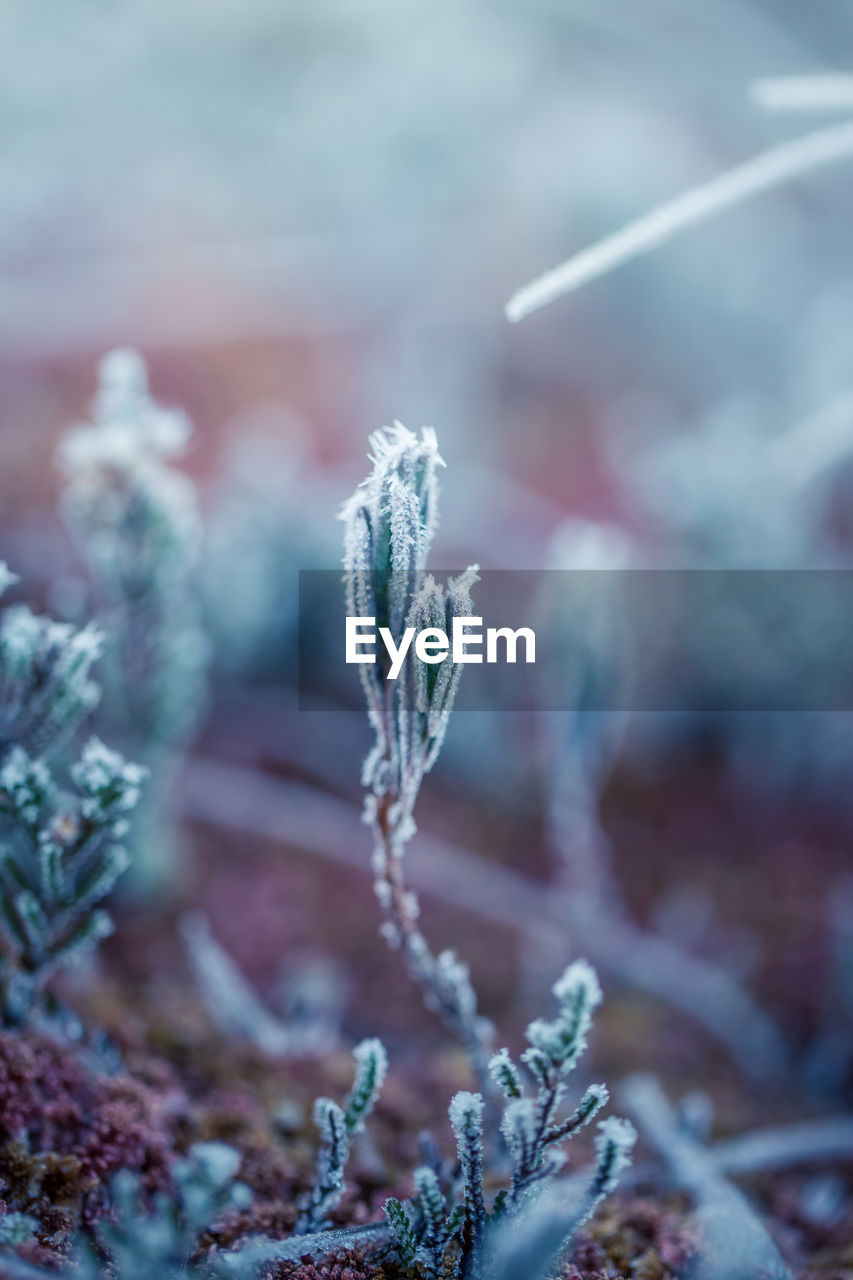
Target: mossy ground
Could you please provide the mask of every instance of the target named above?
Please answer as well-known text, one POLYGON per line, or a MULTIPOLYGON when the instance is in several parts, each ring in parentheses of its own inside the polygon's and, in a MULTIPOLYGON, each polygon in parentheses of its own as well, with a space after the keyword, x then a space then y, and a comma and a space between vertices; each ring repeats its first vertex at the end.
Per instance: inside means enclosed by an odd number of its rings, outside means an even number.
MULTIPOLYGON (((59 1264, 76 1229, 88 1230, 108 1210, 108 1179, 119 1167, 138 1170, 147 1195, 171 1187, 170 1163, 198 1140, 223 1139, 241 1152, 240 1177, 255 1193, 252 1208, 218 1222, 199 1247, 227 1247, 254 1231, 284 1237, 294 1229, 297 1202, 310 1183, 317 1141, 310 1106, 319 1093, 342 1099, 351 1081, 350 1045, 368 1033, 385 1039, 392 1067, 367 1135, 356 1143, 335 1222, 341 1225, 376 1221, 386 1196, 408 1194, 421 1130, 430 1128, 447 1154, 453 1149, 445 1112, 453 1091, 472 1085, 465 1060, 420 1006, 406 977, 376 937, 376 914, 367 876, 353 868, 320 866, 302 850, 246 839, 236 854, 233 839, 200 826, 189 833, 187 875, 170 906, 119 905, 116 935, 104 949, 96 973, 82 976, 63 992, 85 1026, 99 1028, 74 1049, 36 1031, 0 1034, 0 1192, 7 1209, 30 1212, 39 1222, 39 1243, 21 1247, 24 1256, 59 1264), (345 977, 340 1047, 316 1057, 277 1060, 217 1032, 203 1009, 182 953, 175 921, 186 902, 208 911, 219 937, 261 991, 269 994, 280 971, 294 971, 308 955, 334 955, 345 977)), ((692 851, 688 875, 706 882, 726 921, 765 912, 767 906, 744 900, 730 865, 752 844, 755 859, 775 868, 777 892, 790 916, 789 935, 803 938, 798 967, 778 935, 756 969, 756 988, 797 1037, 814 1017, 804 966, 812 964, 815 886, 807 902, 796 893, 819 839, 825 886, 841 854, 845 830, 812 813, 795 822, 780 810, 760 827, 706 777, 703 787, 681 779, 679 806, 667 805, 656 789, 619 779, 604 809, 616 842, 617 867, 638 915, 646 915, 680 844, 692 851), (643 853, 640 866, 623 855, 629 841, 643 853), (764 848, 775 840, 776 861, 764 848)), ((844 1108, 844 1099, 806 1098, 793 1078, 761 1092, 746 1084, 721 1050, 682 1016, 616 986, 607 992, 587 1057, 590 1072, 613 1083, 635 1069, 653 1069, 673 1097, 699 1087, 715 1102, 715 1135, 723 1136, 844 1108)), ((696 1244, 688 1199, 670 1185, 642 1140, 636 1156, 641 1176, 605 1203, 577 1241, 560 1280, 668 1280, 679 1275, 696 1244)), ((811 1166, 741 1180, 798 1280, 849 1280, 853 1273, 853 1166, 811 1166), (847 1206, 824 1220, 808 1211, 811 1191, 820 1179, 834 1182, 847 1206)), ((547 984, 524 968, 519 938, 425 899, 426 926, 440 944, 462 943, 488 1012, 501 1027, 501 1040, 516 1045, 527 1019, 547 997, 547 984)), ((368 1261, 357 1251, 331 1259, 277 1264, 268 1275, 306 1280, 401 1280, 392 1258, 368 1261)), ((591 1144, 585 1134, 572 1142, 572 1167, 584 1167, 591 1144)), ((547 861, 537 853, 532 870, 545 874, 547 861)), ((700 945, 712 948, 717 923, 700 945)))

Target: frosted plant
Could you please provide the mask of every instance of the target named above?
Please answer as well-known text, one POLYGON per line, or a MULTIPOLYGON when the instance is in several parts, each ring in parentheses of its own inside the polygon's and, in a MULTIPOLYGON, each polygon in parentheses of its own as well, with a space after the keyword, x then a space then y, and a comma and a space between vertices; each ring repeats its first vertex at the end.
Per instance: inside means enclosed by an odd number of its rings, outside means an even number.
MULTIPOLYGON (((415 831, 414 808, 424 776, 434 765, 444 740, 461 670, 457 664, 425 664, 409 650, 398 679, 387 680, 387 657, 359 667, 376 742, 363 767, 363 784, 368 788, 364 816, 374 836, 375 890, 386 920, 382 931, 390 947, 404 950, 410 973, 421 988, 426 1003, 462 1041, 481 1080, 486 1082, 491 1027, 479 1015, 467 968, 452 952, 432 953, 418 925, 419 908, 416 896, 406 885, 403 868, 404 850, 415 831)), ((442 586, 423 572, 437 521, 438 469, 442 464, 434 431, 425 427, 420 439, 400 424, 371 436, 373 471, 344 506, 347 613, 375 618, 376 627, 387 627, 398 645, 405 628, 440 627, 451 632, 453 617, 471 616, 470 588, 477 576, 474 567, 442 586)))
MULTIPOLYGON (((174 1278, 204 1274, 204 1268, 192 1266, 188 1261, 202 1232, 230 1209, 245 1209, 253 1200, 249 1188, 235 1180, 241 1160, 240 1153, 223 1142, 205 1142, 191 1146, 188 1157, 179 1162, 174 1172, 177 1196, 173 1204, 161 1197, 154 1214, 146 1214, 140 1205, 139 1184, 136 1176, 126 1171, 114 1177, 111 1189, 116 1221, 98 1228, 98 1242, 105 1251, 121 1280, 134 1280, 155 1275, 174 1278)), ((80 1275, 94 1279, 102 1275, 103 1263, 83 1249, 80 1256, 80 1275)))
POLYGON ((61 446, 59 458, 68 480, 63 502, 68 522, 93 577, 97 615, 107 637, 105 664, 111 727, 153 771, 141 825, 136 877, 156 880, 168 872, 169 842, 163 839, 163 790, 175 753, 181 749, 197 722, 206 684, 207 642, 201 626, 195 580, 199 560, 201 527, 193 488, 188 478, 170 464, 186 447, 191 428, 183 413, 161 408, 149 395, 145 363, 135 350, 113 350, 101 362, 91 422, 72 428, 61 446))
MULTIPOLYGON (((567 608, 560 602, 551 610, 550 625, 559 629, 562 649, 571 656, 571 685, 565 686, 571 713, 553 712, 544 721, 552 767, 550 836, 561 863, 555 886, 573 946, 583 947, 598 968, 679 1008, 720 1040, 747 1073, 762 1079, 782 1069, 790 1054, 778 1027, 725 968, 701 956, 690 954, 664 935, 641 928, 633 918, 615 876, 609 841, 601 821, 600 802, 630 717, 629 711, 599 711, 595 707, 629 705, 633 654, 629 638, 630 595, 625 576, 631 565, 631 545, 625 533, 613 527, 572 520, 563 523, 554 539, 551 564, 580 578, 591 569, 591 586, 573 587, 567 608)), ((554 943, 539 945, 537 960, 553 958, 554 943)))
POLYGON ((579 1197, 565 1199, 556 1195, 540 1197, 532 1202, 523 1215, 498 1222, 488 1243, 489 1280, 543 1280, 554 1275, 555 1263, 566 1248, 574 1231, 586 1221, 598 1203, 615 1187, 620 1172, 628 1165, 636 1134, 629 1122, 614 1117, 601 1122, 595 1142, 597 1157, 595 1172, 579 1197))
POLYGON ((122 840, 128 829, 127 815, 138 802, 143 770, 92 738, 70 772, 76 790, 67 794, 58 789, 47 766, 18 746, 11 749, 0 767, 0 819, 4 837, 0 865, 0 911, 8 949, 0 971, 0 996, 4 1021, 15 1024, 26 1017, 55 969, 75 953, 92 946, 112 931, 109 914, 99 905, 129 864, 122 840))
POLYGON ((612 1117, 600 1122, 596 1141, 597 1163, 584 1189, 565 1200, 549 1217, 547 1228, 539 1220, 538 1193, 549 1184, 557 1201, 558 1176, 566 1159, 560 1147, 594 1118, 609 1099, 605 1085, 590 1085, 573 1111, 561 1115, 567 1079, 584 1050, 593 1014, 602 997, 596 976, 585 960, 571 964, 553 988, 560 1007, 553 1020, 537 1019, 526 1030, 528 1045, 518 1067, 505 1047, 493 1055, 488 1068, 504 1101, 502 1131, 511 1162, 510 1181, 497 1195, 487 1211, 484 1193, 483 1095, 459 1092, 450 1103, 449 1118, 456 1138, 461 1199, 450 1212, 437 1171, 425 1166, 414 1172, 415 1196, 408 1205, 393 1199, 386 1204, 386 1218, 404 1263, 418 1263, 429 1280, 442 1280, 447 1275, 466 1277, 492 1276, 507 1240, 533 1226, 531 1240, 539 1252, 546 1243, 542 1270, 569 1241, 573 1233, 615 1187, 620 1171, 628 1164, 636 1135, 629 1122, 612 1117))
POLYGON ((805 111, 809 112, 834 111, 853 112, 853 75, 846 73, 824 73, 765 78, 754 81, 750 87, 750 95, 756 106, 771 112, 805 111))
POLYGON ((305 1254, 321 1255, 361 1244, 367 1246, 387 1244, 387 1231, 382 1224, 317 1232, 282 1241, 259 1236, 244 1237, 234 1249, 201 1248, 202 1236, 230 1213, 246 1210, 253 1200, 251 1189, 236 1178, 242 1161, 239 1151, 220 1141, 197 1142, 173 1167, 174 1195, 157 1194, 150 1205, 137 1174, 123 1169, 111 1180, 110 1193, 113 1213, 94 1227, 94 1241, 80 1233, 60 1270, 30 1263, 6 1249, 31 1239, 36 1222, 21 1213, 0 1215, 0 1270, 10 1280, 50 1280, 58 1275, 73 1280, 154 1280, 223 1280, 227 1277, 254 1280, 277 1261, 300 1261, 305 1254))
POLYGON ((375 1106, 387 1072, 387 1056, 381 1041, 368 1038, 357 1045, 353 1053, 356 1065, 355 1079, 349 1095, 342 1107, 329 1098, 317 1098, 314 1109, 314 1119, 322 1135, 323 1143, 318 1157, 314 1185, 303 1207, 297 1230, 303 1233, 317 1230, 323 1227, 328 1214, 340 1198, 344 1184, 344 1173, 353 1137, 363 1129, 364 1122, 375 1106))
MULTIPOLYGON (((0 967, 0 1015, 7 1024, 20 1022, 29 1015, 54 971, 73 954, 91 946, 111 931, 109 916, 100 905, 128 864, 123 840, 128 828, 128 815, 138 801, 144 771, 92 738, 71 770, 71 790, 61 788, 45 758, 71 735, 98 700, 98 690, 90 676, 90 667, 100 651, 100 634, 90 626, 81 630, 40 617, 20 606, 6 610, 0 628, 0 925, 6 945, 0 967)), ((2 565, 0 579, 4 586, 14 579, 2 565)))

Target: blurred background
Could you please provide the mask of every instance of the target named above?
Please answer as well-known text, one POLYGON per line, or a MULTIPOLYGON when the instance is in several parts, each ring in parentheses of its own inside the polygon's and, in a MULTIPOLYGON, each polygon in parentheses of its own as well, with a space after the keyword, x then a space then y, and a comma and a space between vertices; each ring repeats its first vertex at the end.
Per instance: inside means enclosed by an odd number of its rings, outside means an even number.
MULTIPOLYGON (((787 568, 847 565, 853 535, 853 163, 822 170, 709 222, 656 253, 510 327, 502 308, 515 287, 651 207, 779 142, 828 122, 823 116, 761 112, 749 96, 755 78, 847 69, 837 61, 853 45, 853 9, 841 0, 147 0, 3 4, 0 14, 0 539, 28 597, 64 617, 82 616, 86 575, 57 508, 62 482, 54 454, 69 424, 87 418, 105 351, 131 345, 143 353, 156 400, 186 409, 195 429, 183 466, 197 486, 205 529, 200 589, 212 644, 212 693, 179 792, 195 857, 190 878, 225 945, 256 983, 269 985, 290 945, 351 967, 354 1026, 402 1036, 421 1022, 403 975, 390 976, 365 873, 370 851, 358 819, 359 765, 369 734, 361 718, 299 714, 292 646, 298 569, 335 567, 341 554, 337 507, 364 474, 367 433, 394 419, 436 427, 447 470, 436 565, 473 561, 496 568, 623 564, 787 568), (783 446, 819 437, 836 443, 803 478, 783 446)), ((853 910, 838 888, 849 865, 848 717, 808 725, 649 719, 603 737, 626 738, 621 760, 586 781, 600 791, 614 877, 636 921, 714 962, 770 1008, 798 1055, 833 1018, 835 1089, 848 1082, 849 1044, 838 1050, 839 972, 849 976, 853 910)), ((414 852, 428 924, 471 957, 487 1012, 519 1021, 529 1012, 525 991, 545 980, 519 939, 537 934, 541 901, 523 887, 547 884, 561 863, 548 833, 553 736, 576 749, 575 728, 481 714, 458 718, 421 804, 423 846, 414 852)), ((664 1049, 686 1079, 707 1070, 715 1051, 658 1008, 657 1036, 639 1035, 634 993, 618 996, 605 1052, 620 1070, 664 1049)), ((145 971, 145 952, 131 929, 124 963, 145 971)))
MULTIPOLYGON (((502 567, 538 565, 548 528, 566 511, 597 515, 617 501, 605 449, 607 429, 694 431, 713 414, 734 411, 769 434, 782 431, 847 388, 850 342, 849 173, 842 165, 710 223, 654 256, 512 329, 501 311, 513 288, 663 199, 810 126, 812 120, 757 111, 747 92, 753 78, 836 69, 853 21, 848 4, 712 0, 685 6, 663 0, 330 1, 314 4, 254 0, 104 5, 83 0, 57 7, 36 2, 4 4, 0 22, 3 136, 0 151, 0 323, 4 514, 51 504, 49 455, 65 422, 82 414, 92 390, 94 361, 112 346, 136 344, 150 361, 158 395, 185 406, 197 426, 191 467, 208 488, 250 434, 310 472, 343 463, 350 481, 359 474, 366 433, 391 419, 434 423, 459 481, 445 497, 444 546, 467 542, 502 567)), ((334 508, 316 509, 318 528, 334 508)))

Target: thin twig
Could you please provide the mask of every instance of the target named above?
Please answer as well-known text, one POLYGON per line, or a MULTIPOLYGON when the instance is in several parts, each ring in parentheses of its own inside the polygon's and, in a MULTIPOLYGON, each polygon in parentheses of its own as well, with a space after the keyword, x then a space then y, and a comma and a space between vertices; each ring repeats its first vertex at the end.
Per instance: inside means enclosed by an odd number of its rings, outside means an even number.
POLYGON ((845 122, 774 147, 667 202, 567 260, 517 291, 506 305, 506 316, 512 322, 516 322, 560 297, 661 246, 678 233, 749 199, 829 164, 853 156, 853 123, 845 122))
POLYGON ((764 110, 773 112, 839 110, 853 110, 853 75, 840 73, 821 73, 814 75, 764 78, 754 81, 750 88, 750 96, 754 104, 764 110))

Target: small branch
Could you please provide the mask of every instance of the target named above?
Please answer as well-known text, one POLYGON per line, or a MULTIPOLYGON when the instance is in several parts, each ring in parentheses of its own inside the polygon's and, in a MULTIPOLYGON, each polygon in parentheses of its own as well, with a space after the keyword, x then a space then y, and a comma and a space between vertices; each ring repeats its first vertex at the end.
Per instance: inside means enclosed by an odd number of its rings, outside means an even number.
POLYGON ((754 81, 750 87, 750 97, 755 105, 768 112, 853 110, 853 75, 838 73, 821 73, 814 75, 764 78, 754 81))
POLYGON ((506 316, 512 322, 519 321, 540 308, 664 244, 682 231, 726 210, 826 165, 844 160, 853 155, 853 123, 843 123, 772 148, 667 202, 567 260, 517 291, 506 305, 506 316))

